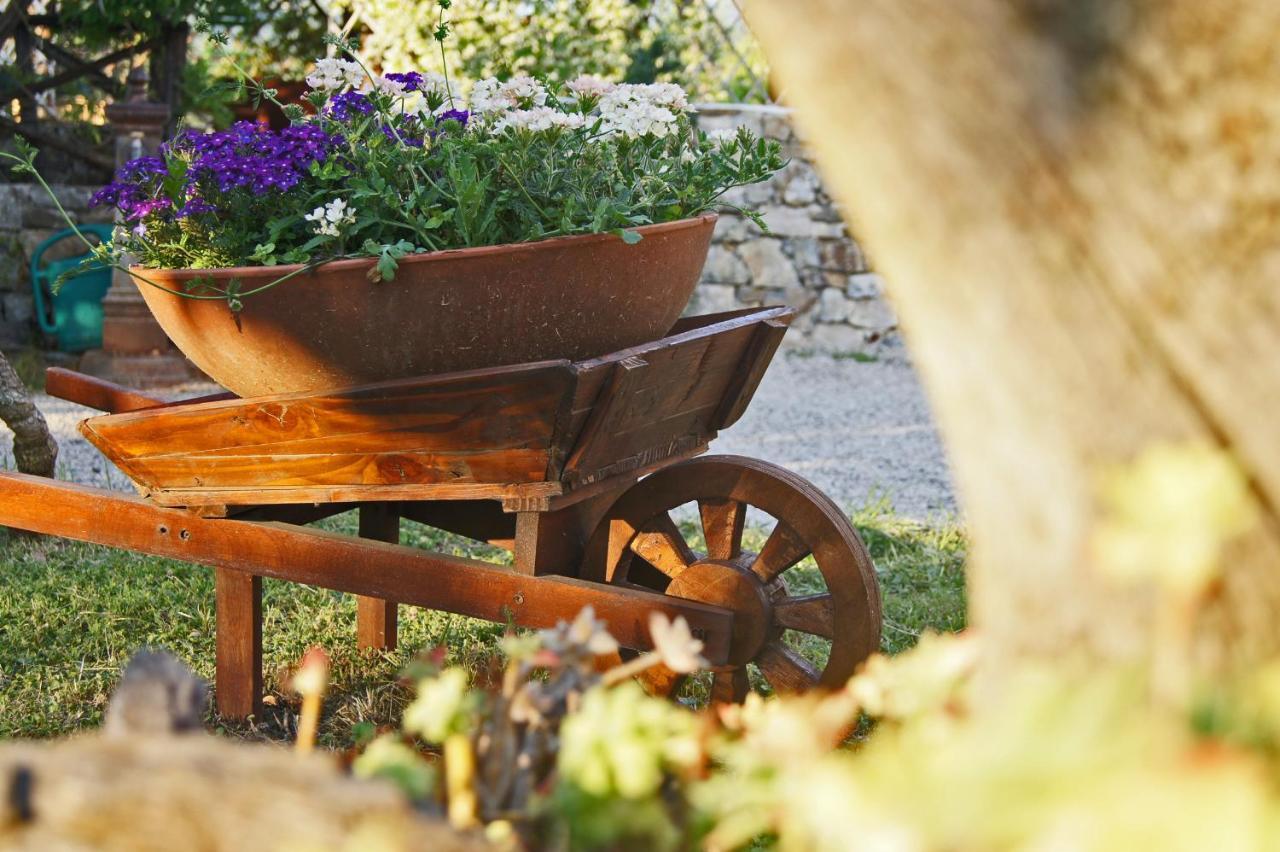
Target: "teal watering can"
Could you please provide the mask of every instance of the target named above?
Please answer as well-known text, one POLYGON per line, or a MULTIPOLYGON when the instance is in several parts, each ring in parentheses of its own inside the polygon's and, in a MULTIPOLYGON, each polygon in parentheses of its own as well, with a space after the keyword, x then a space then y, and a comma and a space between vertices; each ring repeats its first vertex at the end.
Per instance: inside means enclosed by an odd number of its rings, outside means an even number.
MULTIPOLYGON (((102 300, 112 282, 112 270, 105 266, 97 266, 67 278, 58 292, 53 294, 53 285, 63 272, 76 269, 88 254, 56 259, 42 265, 43 255, 54 245, 65 239, 76 239, 74 230, 66 229, 56 233, 38 245, 31 257, 31 278, 37 319, 41 330, 55 338, 58 349, 65 352, 80 352, 101 347, 103 318, 102 300)), ((109 224, 88 224, 79 226, 81 233, 96 236, 102 243, 110 239, 114 226, 109 224)))

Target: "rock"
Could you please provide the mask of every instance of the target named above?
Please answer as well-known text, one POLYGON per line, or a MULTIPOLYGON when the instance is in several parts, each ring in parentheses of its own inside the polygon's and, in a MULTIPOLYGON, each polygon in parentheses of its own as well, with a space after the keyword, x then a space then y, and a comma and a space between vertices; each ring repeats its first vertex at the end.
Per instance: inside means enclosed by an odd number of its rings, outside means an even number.
POLYGON ((842 224, 815 221, 807 208, 797 208, 778 205, 770 205, 759 210, 773 235, 781 237, 797 237, 834 238, 844 236, 845 231, 842 224))
POLYGON ((793 173, 787 177, 782 197, 785 204, 792 206, 807 206, 817 201, 819 185, 818 178, 811 167, 795 160, 789 169, 793 173))
MULTIPOLYGON (((24 228, 62 229, 68 226, 61 213, 50 203, 35 205, 29 205, 23 210, 22 223, 24 228)), ((76 220, 80 221, 82 217, 76 216, 76 220)))
POLYGON ((881 298, 850 300, 847 320, 851 325, 880 332, 896 329, 898 322, 896 314, 886 300, 881 298))
POLYGON ((861 251, 857 244, 849 238, 834 240, 824 240, 819 243, 819 264, 823 269, 840 272, 851 273, 859 273, 866 270, 865 261, 861 251))
POLYGON ((880 298, 885 293, 883 282, 880 276, 874 273, 861 273, 848 276, 846 290, 846 295, 851 299, 880 298))
POLYGON ((746 265, 733 249, 726 246, 713 244, 709 250, 706 262, 703 269, 702 280, 706 282, 712 282, 726 284, 751 284, 751 273, 746 265))
POLYGON ((818 317, 820 321, 827 323, 844 323, 848 317, 850 309, 850 302, 841 290, 834 288, 826 288, 821 291, 818 303, 818 317))
POLYGON ((30 327, 34 322, 34 299, 30 291, 17 291, 3 294, 0 298, 0 313, 7 322, 30 327))
POLYGON ((760 238, 743 243, 737 251, 751 273, 751 280, 756 286, 787 291, 802 289, 800 280, 791 259, 786 256, 782 249, 780 241, 766 238, 760 238))
POLYGON ((759 232, 749 220, 742 216, 731 212, 722 212, 716 224, 713 236, 713 242, 740 243, 759 232))
POLYGON ((857 353, 868 353, 874 349, 867 337, 868 333, 845 324, 819 323, 810 331, 809 344, 815 350, 834 354, 857 353))
POLYGON ((685 315, 697 315, 730 311, 740 307, 734 287, 728 284, 702 283, 696 288, 685 315))
POLYGON ((821 268, 821 263, 819 246, 821 241, 813 238, 794 238, 787 241, 795 264, 799 268, 821 268))

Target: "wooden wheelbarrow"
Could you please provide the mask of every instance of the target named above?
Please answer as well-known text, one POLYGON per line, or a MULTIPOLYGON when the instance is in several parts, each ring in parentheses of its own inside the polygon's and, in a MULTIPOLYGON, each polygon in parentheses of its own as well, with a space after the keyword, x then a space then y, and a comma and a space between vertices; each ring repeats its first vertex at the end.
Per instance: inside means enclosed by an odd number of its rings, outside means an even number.
MULTIPOLYGON (((683 616, 705 643, 713 700, 740 700, 755 682, 784 692, 840 685, 879 644, 882 613, 873 565, 844 512, 805 480, 772 465, 736 456, 700 456, 717 433, 742 416, 794 314, 782 307, 684 319, 662 340, 593 360, 543 362, 389 382, 324 393, 239 399, 227 394, 168 404, 125 388, 57 368, 48 371, 48 393, 111 413, 84 420, 81 432, 135 482, 141 497, 13 473, 0 473, 0 525, 214 566, 216 573, 216 705, 225 717, 258 713, 262 694, 261 577, 272 577, 358 594, 358 640, 363 647, 395 647, 397 604, 409 604, 533 628, 550 626, 591 604, 624 648, 650 648, 647 624, 651 611, 683 616), (513 568, 398 545, 401 518, 512 549, 513 568), (358 507, 360 538, 311 529, 305 524, 358 507), (749 506, 777 521, 757 553, 742 548, 749 506), (788 590, 787 573, 812 555, 823 587, 804 595, 788 590), (681 516, 702 530, 688 541, 676 520, 681 516)), ((654 691, 673 692, 679 683, 674 677, 649 682, 654 691)))

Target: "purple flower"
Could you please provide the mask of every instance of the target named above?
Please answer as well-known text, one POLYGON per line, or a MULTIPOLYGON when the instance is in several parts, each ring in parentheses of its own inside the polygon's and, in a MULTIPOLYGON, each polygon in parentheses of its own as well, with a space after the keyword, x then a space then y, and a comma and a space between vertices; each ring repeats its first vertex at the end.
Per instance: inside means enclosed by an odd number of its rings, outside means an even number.
POLYGON ((468 123, 470 114, 467 110, 451 109, 438 114, 435 118, 435 124, 437 128, 442 129, 445 121, 454 121, 458 123, 465 129, 468 123))
POLYGON ((356 115, 367 115, 373 112, 374 106, 367 96, 359 92, 349 91, 332 97, 326 107, 326 115, 339 121, 347 121, 356 115))
POLYGON ((217 207, 199 198, 192 198, 185 203, 177 212, 177 218, 185 218, 196 215, 207 213, 218 213, 217 207))
POLYGON ((399 83, 409 92, 418 91, 422 90, 424 80, 423 75, 419 72, 394 73, 390 73, 383 75, 387 80, 399 83))

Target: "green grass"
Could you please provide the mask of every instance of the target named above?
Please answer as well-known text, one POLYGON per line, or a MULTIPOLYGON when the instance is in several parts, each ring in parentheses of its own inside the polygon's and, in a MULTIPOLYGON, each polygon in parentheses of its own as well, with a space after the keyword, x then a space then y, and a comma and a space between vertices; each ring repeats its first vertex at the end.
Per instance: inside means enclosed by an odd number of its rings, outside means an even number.
MULTIPOLYGON (((214 652, 213 576, 206 568, 61 540, 12 537, 0 550, 0 737, 53 737, 100 724, 110 694, 128 657, 140 646, 164 647, 188 662, 202 676, 212 680, 214 652)), ((397 677, 414 655, 443 645, 452 659, 477 670, 492 658, 503 627, 464 617, 406 607, 400 608, 400 649, 392 653, 363 654, 354 648, 355 608, 353 596, 266 579, 264 583, 264 671, 269 705, 263 719, 248 726, 211 717, 212 726, 230 735, 256 739, 290 739, 297 705, 286 689, 292 667, 309 645, 323 645, 333 657, 333 690, 327 703, 321 743, 333 747, 349 746, 357 724, 393 725, 409 694, 397 677)), ((911 646, 922 630, 956 630, 964 626, 964 537, 951 522, 926 525, 900 518, 879 506, 859 512, 854 520, 877 565, 883 592, 885 623, 883 648, 892 654, 911 646)), ((402 530, 404 543, 495 561, 510 561, 503 551, 406 522, 402 530)), ((815 568, 803 564, 796 569, 793 592, 809 590, 821 581, 815 568)), ((325 521, 328 528, 354 533, 353 514, 325 521)), ((748 547, 763 533, 749 530, 748 547)))

